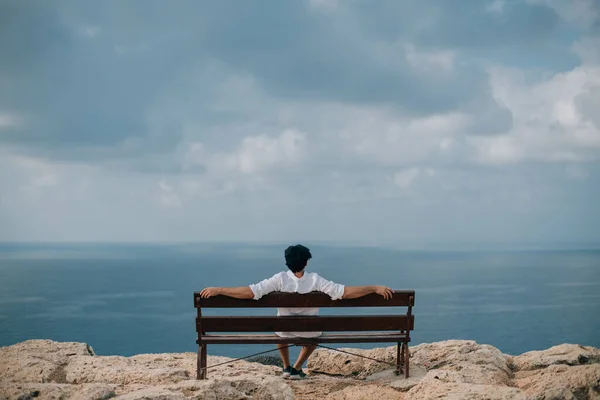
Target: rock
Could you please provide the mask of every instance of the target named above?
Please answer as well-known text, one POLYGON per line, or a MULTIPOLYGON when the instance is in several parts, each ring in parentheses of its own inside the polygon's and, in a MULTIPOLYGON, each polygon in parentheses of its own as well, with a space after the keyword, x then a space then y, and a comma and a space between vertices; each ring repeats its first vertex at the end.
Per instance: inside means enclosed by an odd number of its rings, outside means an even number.
POLYGON ((376 385, 367 385, 363 386, 351 386, 339 391, 331 393, 325 398, 328 400, 371 400, 375 399, 380 400, 399 400, 404 399, 404 395, 393 389, 388 387, 384 387, 376 385))
MULTIPOLYGON (((144 354, 131 357, 111 356, 97 356, 89 346, 83 343, 61 343, 44 340, 34 340, 0 348, 0 400, 66 399, 83 400, 103 400, 112 398, 129 400, 192 399, 257 399, 262 400, 345 399, 436 399, 539 400, 568 399, 577 400, 600 399, 600 350, 592 347, 573 345, 560 345, 547 350, 531 352, 515 357, 505 355, 493 347, 463 340, 453 340, 411 347, 411 377, 396 376, 390 365, 329 350, 318 350, 309 363, 309 379, 300 382, 282 380, 280 367, 271 364, 274 360, 260 359, 256 362, 238 361, 220 365, 233 360, 223 357, 208 356, 208 380, 196 380, 196 353, 144 354)), ((396 347, 390 347, 369 350, 346 349, 350 352, 389 362, 395 363, 396 347)))
MULTIPOLYGON (((219 399, 232 397, 288 400, 293 398, 292 389, 283 380, 274 378, 281 370, 276 367, 242 361, 217 367, 209 371, 209 378, 218 377, 219 381, 211 379, 199 381, 195 379, 196 369, 196 353, 146 354, 131 357, 111 356, 95 356, 90 347, 82 343, 60 343, 47 340, 34 340, 0 348, 0 399, 36 398, 43 399, 106 399, 116 396, 132 396, 136 398, 196 398, 212 398, 216 395, 219 399)), ((231 360, 224 357, 208 357, 209 366, 231 360)))
POLYGON ((52 400, 58 400, 67 398, 71 400, 104 400, 112 398, 115 396, 114 386, 110 385, 87 384, 85 385, 74 385, 50 383, 16 384, 4 384, 0 389, 0 399, 4 398, 9 399, 18 399, 27 400, 31 399, 52 400))
POLYGON ((534 373, 517 373, 515 381, 516 385, 527 393, 530 400, 560 399, 571 400, 594 399, 600 399, 600 364, 572 366, 564 365, 552 365, 544 369, 538 370, 534 373))
POLYGON ((114 385, 94 384, 87 385, 75 386, 79 389, 68 398, 71 400, 104 400, 109 399, 115 397, 114 385))
MULTIPOLYGON (((65 381, 72 384, 96 382, 113 383, 125 385, 139 384, 154 385, 175 383, 196 378, 196 353, 172 353, 170 354, 143 354, 130 357, 114 356, 107 356, 90 358, 80 357, 73 357, 68 365, 64 366, 65 376, 65 381)), ((274 375, 280 373, 280 368, 242 361, 233 363, 217 367, 208 371, 208 378, 215 376, 225 377, 232 376, 238 376, 254 377, 258 375, 274 375)), ((230 360, 224 357, 216 357, 208 356, 208 367, 230 360)))
POLYGON ((411 362, 424 367, 428 370, 434 370, 439 369, 455 371, 459 371, 465 383, 492 385, 510 385, 512 373, 508 363, 510 358, 492 346, 479 344, 473 341, 463 340, 449 340, 446 341, 428 344, 424 344, 411 348, 411 362))
POLYGON ((300 381, 286 381, 293 389, 296 400, 303 400, 324 399, 330 394, 351 387, 355 387, 364 384, 364 381, 351 378, 337 377, 333 377, 325 375, 313 374, 309 374, 307 379, 300 381))
POLYGON ((416 385, 426 376, 427 372, 425 368, 421 366, 413 365, 411 369, 409 378, 406 378, 402 375, 398 376, 391 380, 390 385, 393 388, 400 391, 405 392, 409 390, 416 385))
POLYGON ((29 400, 34 399, 55 400, 66 398, 78 388, 62 384, 46 384, 39 383, 35 384, 18 384, 20 385, 3 384, 0 387, 0 399, 12 399, 29 400))
POLYGON ((562 344, 543 351, 533 351, 525 353, 519 356, 513 357, 512 361, 514 369, 518 371, 529 370, 536 370, 541 368, 545 368, 551 365, 564 364, 573 366, 575 365, 596 364, 600 363, 600 349, 589 346, 585 346, 573 344, 562 344))
POLYGON ((499 385, 485 385, 468 383, 463 375, 457 371, 447 370, 434 370, 429 372, 421 381, 421 382, 407 392, 406 399, 417 400, 442 399, 451 400, 462 400, 466 399, 473 400, 526 400, 527 398, 524 392, 519 389, 507 386, 499 385))
POLYGON ((409 391, 406 395, 406 398, 412 400, 429 400, 434 399, 457 400, 526 400, 527 398, 520 390, 507 386, 485 385, 478 385, 462 383, 443 384, 445 383, 434 382, 426 386, 417 386, 409 391))
MULTIPOLYGON (((292 388, 287 383, 287 382, 280 378, 269 377, 260 381, 260 385, 258 387, 250 389, 246 389, 246 394, 251 396, 251 398, 259 400, 294 400, 295 397, 292 388)), ((256 387, 256 381, 250 381, 246 380, 246 382, 250 382, 256 387)), ((243 385, 237 384, 237 388, 243 388, 243 385)))
POLYGON ((188 398, 180 393, 173 392, 171 391, 153 388, 150 388, 141 390, 128 393, 121 396, 114 397, 115 399, 124 400, 185 400, 188 398))
MULTIPOLYGON (((367 376, 390 368, 389 364, 382 363, 357 356, 343 353, 327 349, 318 349, 310 357, 307 364, 308 369, 313 372, 337 376, 353 376, 363 380, 367 376)), ((395 364, 396 360, 396 345, 384 348, 377 348, 368 350, 344 348, 339 349, 355 354, 386 362, 395 364)))
POLYGON ((199 381, 195 380, 180 382, 176 384, 156 386, 151 387, 152 391, 145 389, 138 390, 135 386, 124 389, 128 392, 124 395, 117 397, 119 399, 123 398, 129 400, 136 399, 190 399, 246 399, 271 400, 294 400, 294 395, 292 389, 284 380, 270 377, 256 377, 255 379, 239 378, 234 377, 221 380, 203 380, 199 381))
POLYGON ((83 384, 41 384, 21 385, 13 383, 10 387, 4 385, 0 386, 0 399, 30 399, 53 400, 63 399, 78 400, 103 400, 114 398, 131 400, 138 399, 244 399, 250 398, 264 400, 294 400, 294 394, 292 389, 284 380, 271 377, 259 377, 255 379, 239 378, 233 378, 219 380, 190 380, 168 385, 154 385, 150 386, 137 384, 125 385, 83 384))
MULTIPOLYGON (((447 341, 421 345, 410 348, 411 356, 411 366, 420 365, 428 370, 435 369, 455 370, 464 375, 466 383, 485 384, 509 384, 512 372, 508 364, 509 358, 493 346, 477 344, 475 341, 457 340, 447 341)), ((311 371, 332 375, 351 376, 361 378, 390 368, 389 364, 382 363, 330 350, 317 350, 309 360, 308 366, 311 371)), ((349 349, 342 350, 395 364, 396 356, 396 346, 369 350, 349 349)))
POLYGON ((395 374, 395 369, 382 371, 368 376, 364 379, 368 382, 373 382, 382 385, 388 385, 394 389, 402 392, 406 392, 416 385, 426 376, 427 372, 422 366, 416 365, 411 365, 410 375, 408 379, 402 374, 398 375, 395 374))
POLYGON ((252 362, 259 363, 265 365, 271 365, 276 366, 281 368, 284 366, 280 357, 273 356, 269 356, 261 355, 262 356, 258 356, 247 359, 248 362, 252 362))
POLYGON ((64 382, 74 384, 98 382, 127 385, 132 384, 154 384, 173 383, 188 379, 196 374, 191 372, 195 369, 195 355, 189 352, 188 355, 177 354, 165 355, 159 355, 147 354, 130 357, 114 356, 92 357, 73 357, 67 365, 63 367, 64 375, 64 382))
MULTIPOLYGON (((273 376, 281 377, 281 369, 278 367, 265 365, 258 363, 254 363, 242 361, 232 363, 215 367, 214 367, 208 371, 208 379, 215 376, 222 377, 245 377, 251 379, 255 379, 256 377, 273 376)), ((208 356, 208 367, 228 361, 229 359, 225 357, 212 357, 208 356)), ((194 366, 194 375, 195 373, 195 364, 194 366)))
POLYGON ((81 357, 92 358, 95 354, 92 348, 88 345, 84 343, 68 342, 56 342, 49 340, 29 340, 14 345, 0 348, 0 360, 7 360, 7 362, 0 362, 0 381, 4 380, 30 383, 34 382, 45 383, 51 382, 62 383, 63 373, 62 368, 69 362, 72 357, 81 357))

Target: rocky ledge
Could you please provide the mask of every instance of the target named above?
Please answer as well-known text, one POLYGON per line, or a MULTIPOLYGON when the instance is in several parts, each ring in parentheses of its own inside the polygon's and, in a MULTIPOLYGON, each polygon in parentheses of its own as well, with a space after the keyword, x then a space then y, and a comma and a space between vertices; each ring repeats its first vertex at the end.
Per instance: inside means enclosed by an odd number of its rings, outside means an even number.
MULTIPOLYGON (((97 356, 89 345, 83 343, 31 340, 0 349, 0 399, 77 399, 96 400, 113 398, 122 400, 213 399, 317 399, 340 400, 363 399, 544 399, 600 399, 600 350, 593 347, 570 344, 559 345, 543 351, 533 351, 517 356, 506 355, 492 346, 479 344, 473 341, 452 340, 411 347, 411 377, 407 379, 393 375, 389 365, 329 350, 317 350, 308 364, 309 378, 303 381, 282 380, 279 367, 253 362, 240 361, 211 369, 208 380, 200 381, 195 379, 196 353, 144 354, 131 357, 111 356, 97 356)), ((369 350, 345 349, 349 351, 392 363, 396 353, 395 346, 369 350)), ((209 357, 209 366, 228 361, 223 357, 209 357)))

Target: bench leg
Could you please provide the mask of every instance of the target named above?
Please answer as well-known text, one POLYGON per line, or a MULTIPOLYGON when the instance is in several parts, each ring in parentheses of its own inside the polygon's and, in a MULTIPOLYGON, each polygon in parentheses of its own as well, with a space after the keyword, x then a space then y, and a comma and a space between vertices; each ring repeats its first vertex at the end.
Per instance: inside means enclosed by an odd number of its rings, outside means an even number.
POLYGON ((200 343, 198 346, 198 355, 196 358, 196 379, 202 379, 202 355, 201 357, 202 351, 202 346, 200 343))
POLYGON ((197 379, 206 379, 207 371, 206 369, 207 365, 207 360, 206 345, 199 345, 198 347, 197 362, 197 379))
POLYGON ((403 350, 404 348, 404 370, 405 378, 408 378, 409 376, 409 359, 410 355, 408 345, 407 343, 404 343, 403 350))
POLYGON ((207 345, 205 344, 201 346, 201 364, 202 368, 201 379, 206 379, 207 377, 207 368, 206 370, 207 364, 207 345))
POLYGON ((403 358, 403 349, 402 344, 403 343, 399 342, 397 344, 397 352, 396 369, 395 374, 398 375, 400 374, 401 370, 401 365, 403 358))

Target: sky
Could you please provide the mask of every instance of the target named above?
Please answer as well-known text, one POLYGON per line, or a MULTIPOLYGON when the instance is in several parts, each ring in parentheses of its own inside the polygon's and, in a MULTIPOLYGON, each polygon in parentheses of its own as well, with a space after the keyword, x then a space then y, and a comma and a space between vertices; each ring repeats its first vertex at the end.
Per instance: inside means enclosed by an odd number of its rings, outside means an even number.
POLYGON ((352 0, 176 1, 68 1, 0 0, 0 241, 107 242, 236 241, 391 243, 521 243, 600 242, 600 2, 593 0, 352 0))

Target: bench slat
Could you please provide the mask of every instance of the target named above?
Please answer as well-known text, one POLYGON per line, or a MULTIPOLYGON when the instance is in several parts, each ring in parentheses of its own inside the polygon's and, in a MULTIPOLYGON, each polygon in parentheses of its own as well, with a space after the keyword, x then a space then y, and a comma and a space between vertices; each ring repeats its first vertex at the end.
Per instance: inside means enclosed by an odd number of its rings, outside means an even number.
POLYGON ((283 317, 271 316, 203 316, 201 329, 205 332, 298 332, 321 331, 346 331, 411 330, 414 324, 414 316, 400 315, 354 316, 287 316, 283 317))
POLYGON ((319 292, 313 292, 306 294, 274 292, 267 295, 258 300, 248 299, 237 299, 225 296, 216 296, 206 299, 200 297, 200 292, 194 292, 194 304, 196 308, 264 308, 287 307, 370 307, 403 306, 410 306, 414 305, 415 290, 411 290, 397 291, 394 291, 392 299, 386 300, 382 297, 376 294, 371 294, 355 299, 338 300, 334 301, 327 295, 319 292))
POLYGON ((406 335, 397 333, 392 334, 388 333, 362 333, 360 334, 324 334, 316 338, 282 338, 276 335, 239 334, 233 335, 202 335, 202 342, 206 344, 275 344, 279 343, 300 344, 325 343, 392 343, 401 342, 406 339, 406 335))

